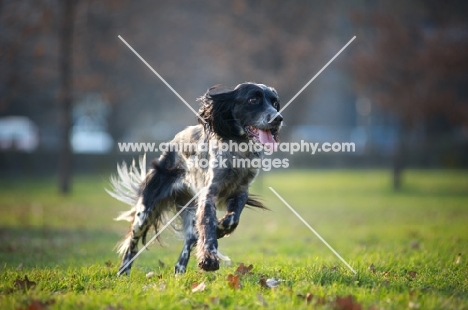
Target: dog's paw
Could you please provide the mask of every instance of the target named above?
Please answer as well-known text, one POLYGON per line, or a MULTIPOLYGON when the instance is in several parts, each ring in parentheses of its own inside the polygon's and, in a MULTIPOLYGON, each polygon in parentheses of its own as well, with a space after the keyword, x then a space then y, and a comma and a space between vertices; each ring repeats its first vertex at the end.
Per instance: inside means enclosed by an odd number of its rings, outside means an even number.
POLYGON ((175 274, 184 274, 186 271, 186 266, 180 265, 178 262, 175 267, 175 274))
POLYGON ((198 265, 199 267, 200 268, 205 271, 215 271, 219 269, 219 260, 217 256, 212 254, 212 255, 205 256, 199 263, 198 265))
POLYGON ((230 235, 236 228, 239 222, 235 220, 235 214, 231 212, 231 213, 227 214, 222 218, 218 220, 217 228, 216 230, 217 238, 219 239, 230 235))

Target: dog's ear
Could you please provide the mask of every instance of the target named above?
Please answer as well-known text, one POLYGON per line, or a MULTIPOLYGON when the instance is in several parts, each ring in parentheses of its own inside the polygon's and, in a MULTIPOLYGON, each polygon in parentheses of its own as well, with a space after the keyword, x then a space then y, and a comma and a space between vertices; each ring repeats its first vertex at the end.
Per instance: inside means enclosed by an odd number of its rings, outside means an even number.
POLYGON ((199 123, 205 126, 207 130, 215 133, 222 137, 228 138, 238 135, 235 120, 232 113, 235 103, 237 91, 238 90, 224 89, 218 86, 211 87, 201 98, 197 99, 203 103, 199 110, 199 114, 206 123, 203 123, 199 118, 199 123))

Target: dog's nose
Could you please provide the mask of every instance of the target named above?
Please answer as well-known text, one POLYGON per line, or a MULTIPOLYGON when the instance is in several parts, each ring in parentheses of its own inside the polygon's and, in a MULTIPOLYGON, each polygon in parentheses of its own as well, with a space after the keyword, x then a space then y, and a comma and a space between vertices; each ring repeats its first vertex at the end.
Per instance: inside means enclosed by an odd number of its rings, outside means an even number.
POLYGON ((279 125, 283 120, 283 118, 281 114, 277 114, 276 116, 271 123, 275 125, 279 125))

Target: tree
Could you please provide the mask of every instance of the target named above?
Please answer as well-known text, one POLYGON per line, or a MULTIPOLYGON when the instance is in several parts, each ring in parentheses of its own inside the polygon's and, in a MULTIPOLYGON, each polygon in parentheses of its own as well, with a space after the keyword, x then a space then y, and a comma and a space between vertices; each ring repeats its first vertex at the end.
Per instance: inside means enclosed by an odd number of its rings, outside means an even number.
MULTIPOLYGON (((446 12, 438 6, 426 7, 416 3, 412 10, 384 10, 363 15, 357 13, 355 20, 365 34, 360 46, 352 60, 357 92, 363 94, 384 109, 397 116, 399 125, 398 141, 393 156, 393 180, 394 189, 400 189, 406 144, 405 140, 408 133, 415 125, 422 126, 427 130, 435 119, 444 121, 454 126, 468 122, 468 113, 467 98, 463 93, 463 85, 467 82, 468 61, 465 54, 468 49, 466 34, 463 30, 467 23, 459 21, 455 18, 447 19, 438 18, 446 12)), ((456 17, 456 13, 449 16, 456 17)))
POLYGON ((60 57, 60 75, 61 85, 59 101, 60 148, 58 164, 59 186, 60 193, 67 194, 71 189, 72 159, 70 141, 69 139, 72 122, 71 117, 73 87, 72 80, 72 74, 73 70, 72 65, 73 29, 75 10, 75 0, 65 0, 61 2, 63 6, 63 15, 60 40, 61 44, 60 57))

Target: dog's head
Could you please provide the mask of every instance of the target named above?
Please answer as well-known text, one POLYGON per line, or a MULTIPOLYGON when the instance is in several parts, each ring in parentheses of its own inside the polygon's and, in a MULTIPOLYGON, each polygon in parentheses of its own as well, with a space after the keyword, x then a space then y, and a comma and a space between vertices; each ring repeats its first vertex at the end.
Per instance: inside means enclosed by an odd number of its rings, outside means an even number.
POLYGON ((225 139, 247 140, 251 140, 256 143, 267 144, 273 145, 279 141, 279 131, 283 122, 283 117, 278 112, 280 108, 279 98, 277 93, 274 88, 262 84, 248 83, 241 83, 233 89, 227 89, 220 86, 215 86, 211 88, 199 99, 202 103, 199 114, 206 123, 198 121, 205 126, 205 130, 212 132, 225 139))

